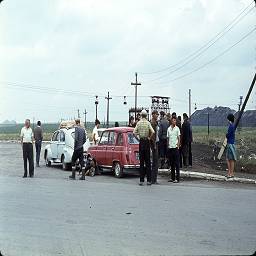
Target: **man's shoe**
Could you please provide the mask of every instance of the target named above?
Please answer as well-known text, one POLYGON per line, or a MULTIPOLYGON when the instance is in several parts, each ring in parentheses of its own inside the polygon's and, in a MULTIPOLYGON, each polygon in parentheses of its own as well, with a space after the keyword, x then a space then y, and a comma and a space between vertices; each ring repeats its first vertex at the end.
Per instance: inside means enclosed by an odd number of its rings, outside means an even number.
POLYGON ((147 182, 147 185, 151 186, 149 185, 153 184, 151 182, 147 182))
POLYGON ((75 177, 71 175, 70 177, 69 175, 69 179, 75 180, 75 177))
POLYGON ((27 178, 27 175, 23 175, 23 178, 27 178))
POLYGON ((174 182, 174 180, 170 179, 169 178, 168 182, 174 182))
POLYGON ((79 180, 85 180, 85 177, 80 177, 79 180))
POLYGON ((180 181, 174 180, 173 183, 178 183, 180 181))
POLYGON ((144 182, 139 182, 139 186, 143 186, 144 184, 144 182))

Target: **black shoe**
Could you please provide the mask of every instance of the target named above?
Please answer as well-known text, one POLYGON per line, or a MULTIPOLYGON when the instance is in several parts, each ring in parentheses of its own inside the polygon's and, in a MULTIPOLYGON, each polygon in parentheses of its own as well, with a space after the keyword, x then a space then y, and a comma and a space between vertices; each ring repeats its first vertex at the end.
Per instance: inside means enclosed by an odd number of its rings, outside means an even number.
POLYGON ((35 175, 30 175, 30 178, 33 178, 34 176, 35 175))
POLYGON ((149 185, 153 184, 151 182, 147 182, 147 185, 151 186, 149 185))
POLYGON ((80 177, 79 180, 85 180, 85 177, 80 177))
POLYGON ((27 178, 27 175, 24 175, 23 178, 27 178))
POLYGON ((139 186, 143 186, 144 184, 144 182, 139 182, 139 186))
POLYGON ((69 179, 71 179, 75 180, 76 179, 75 176, 71 176, 73 175, 69 176, 69 179))

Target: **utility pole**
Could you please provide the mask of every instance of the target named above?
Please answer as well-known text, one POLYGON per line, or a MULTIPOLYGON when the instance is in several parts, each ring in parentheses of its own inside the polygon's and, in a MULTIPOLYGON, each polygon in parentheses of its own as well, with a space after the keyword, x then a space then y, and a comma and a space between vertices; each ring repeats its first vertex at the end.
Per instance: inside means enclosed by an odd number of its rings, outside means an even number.
POLYGON ((189 89, 189 120, 191 117, 191 89, 189 89))
POLYGON ((130 84, 135 86, 135 112, 134 110, 135 114, 135 117, 134 117, 136 120, 137 108, 137 86, 142 84, 140 83, 138 83, 137 76, 137 71, 135 74, 135 83, 131 82, 133 83, 130 84))
MULTIPOLYGON (((243 96, 240 96, 239 100, 238 109, 238 115, 240 112, 243 98, 243 96)), ((238 129, 239 134, 242 128, 242 121, 241 119, 240 123, 237 128, 238 128, 238 129)))
POLYGON ((104 98, 107 99, 107 128, 109 128, 109 102, 112 98, 109 96, 109 92, 108 91, 108 96, 104 98))
POLYGON ((95 101, 96 111, 96 115, 95 120, 99 119, 98 118, 98 105, 99 103, 98 96, 94 96, 96 97, 95 101))
MULTIPOLYGON (((238 125, 243 113, 250 96, 256 81, 256 73, 255 73, 249 89, 245 99, 243 103, 242 107, 239 112, 234 124, 235 129, 236 129, 238 125)), ((227 144, 227 139, 225 139, 222 146, 220 151, 218 155, 218 159, 221 159, 222 156, 224 151, 227 144)))
POLYGON ((79 108, 77 111, 78 115, 78 119, 80 119, 80 113, 79 108))
POLYGON ((87 112, 85 108, 83 115, 84 114, 85 118, 84 121, 84 125, 86 129, 86 122, 87 124, 86 116, 88 112, 87 112))

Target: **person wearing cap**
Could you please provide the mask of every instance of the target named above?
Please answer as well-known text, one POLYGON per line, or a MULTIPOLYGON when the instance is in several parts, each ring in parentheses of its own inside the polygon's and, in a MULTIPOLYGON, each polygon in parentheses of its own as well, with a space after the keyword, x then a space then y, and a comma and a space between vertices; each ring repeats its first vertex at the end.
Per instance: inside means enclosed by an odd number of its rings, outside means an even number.
POLYGON ((148 115, 146 110, 142 110, 141 113, 141 118, 136 125, 136 126, 133 132, 135 135, 139 137, 139 150, 140 170, 140 181, 139 185, 143 185, 145 177, 145 173, 147 176, 147 185, 151 185, 151 177, 150 156, 150 141, 152 138, 155 132, 150 123, 147 119, 147 115, 148 115), (143 166, 145 165, 146 167, 143 166))
POLYGON ((158 144, 159 140, 158 135, 158 128, 159 130, 158 123, 158 117, 159 115, 157 110, 154 110, 152 113, 151 125, 155 132, 150 142, 151 146, 152 158, 152 165, 151 174, 152 184, 158 184, 157 180, 158 170, 158 144))
POLYGON ((226 158, 227 162, 228 170, 227 178, 233 178, 234 176, 234 171, 235 161, 237 160, 235 144, 235 131, 234 120, 235 118, 233 114, 229 114, 227 117, 229 124, 228 131, 226 135, 227 141, 226 154, 226 158))
MULTIPOLYGON (((75 130, 74 149, 74 151, 72 157, 72 165, 75 165, 76 160, 79 159, 79 163, 81 167, 82 170, 84 166, 84 159, 83 150, 83 146, 86 141, 86 136, 85 129, 81 127, 80 123, 80 119, 76 119, 75 122, 76 123, 75 130)), ((72 169, 72 175, 68 177, 71 179, 75 179, 76 169, 72 169)), ((85 178, 86 177, 82 176, 81 179, 84 180, 85 178)))
POLYGON ((158 134, 159 138, 159 149, 160 163, 161 161, 160 168, 162 169, 167 161, 167 130, 170 125, 169 121, 166 119, 165 112, 161 111, 160 114, 159 130, 158 134))

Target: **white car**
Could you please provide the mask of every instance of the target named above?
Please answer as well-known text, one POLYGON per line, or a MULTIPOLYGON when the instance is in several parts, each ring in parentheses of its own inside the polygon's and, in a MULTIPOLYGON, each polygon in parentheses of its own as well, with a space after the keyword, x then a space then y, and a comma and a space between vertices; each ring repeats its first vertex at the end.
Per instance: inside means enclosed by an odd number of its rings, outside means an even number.
MULTIPOLYGON (((50 143, 45 147, 44 153, 44 157, 46 165, 50 167, 52 163, 61 164, 62 164, 64 170, 71 170, 72 168, 72 157, 74 150, 74 146, 75 128, 71 128, 69 129, 65 128, 61 128, 53 133, 50 143)), ((86 152, 90 145, 89 139, 87 136, 87 139, 83 146, 84 148, 84 152, 85 150, 86 152)))

